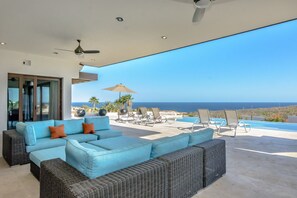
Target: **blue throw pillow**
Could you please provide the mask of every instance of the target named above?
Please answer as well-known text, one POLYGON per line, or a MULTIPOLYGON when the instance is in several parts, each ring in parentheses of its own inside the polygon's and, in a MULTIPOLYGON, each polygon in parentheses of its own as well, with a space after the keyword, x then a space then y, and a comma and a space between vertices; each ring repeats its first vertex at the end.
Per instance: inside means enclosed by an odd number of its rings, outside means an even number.
POLYGON ((188 147, 189 137, 189 135, 187 134, 182 134, 171 137, 167 137, 159 139, 152 141, 153 143, 151 158, 155 158, 172 152, 188 147))
POLYGON ((151 151, 152 144, 148 143, 141 145, 128 147, 121 149, 112 150, 106 151, 97 151, 93 149, 86 148, 82 146, 75 140, 68 140, 66 147, 66 162, 75 168, 86 176, 92 179, 115 171, 149 160, 151 151))
POLYGON ((213 137, 214 130, 210 128, 206 128, 208 129, 201 130, 196 132, 194 132, 190 134, 189 145, 190 146, 196 145, 210 140, 214 138, 213 137))
POLYGON ((24 136, 26 145, 31 146, 35 145, 36 143, 36 136, 34 126, 22 122, 18 122, 16 125, 16 131, 24 136))

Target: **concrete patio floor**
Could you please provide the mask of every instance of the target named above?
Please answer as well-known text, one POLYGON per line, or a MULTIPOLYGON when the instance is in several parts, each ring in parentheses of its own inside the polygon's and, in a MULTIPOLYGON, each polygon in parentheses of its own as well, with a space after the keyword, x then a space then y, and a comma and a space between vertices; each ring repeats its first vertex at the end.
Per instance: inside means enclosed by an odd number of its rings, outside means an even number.
MULTIPOLYGON (((224 136, 216 136, 216 138, 221 138, 226 140, 227 152, 227 174, 207 188, 200 191, 193 197, 206 198, 224 197, 229 198, 251 198, 249 197, 263 198, 296 197, 297 193, 297 133, 291 132, 277 131, 258 129, 253 129, 248 133, 244 133, 244 130, 240 129, 237 138, 227 137, 233 133, 228 132, 224 132, 224 136)), ((9 167, 4 160, 0 157, 0 197, 14 197, 31 198, 39 197, 39 183, 30 172, 29 165, 15 166, 9 167)), ((166 136, 171 136, 180 133, 189 132, 190 124, 181 122, 158 124, 154 126, 145 126, 121 123, 110 121, 114 128, 122 130, 125 135, 145 138, 148 139, 154 139, 166 136)))

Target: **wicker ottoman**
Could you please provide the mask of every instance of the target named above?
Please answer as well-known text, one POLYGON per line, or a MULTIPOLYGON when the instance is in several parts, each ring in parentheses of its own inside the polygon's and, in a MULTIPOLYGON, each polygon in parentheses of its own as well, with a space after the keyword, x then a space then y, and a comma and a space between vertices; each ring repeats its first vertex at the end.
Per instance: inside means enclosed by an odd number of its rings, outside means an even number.
POLYGON ((226 173, 226 155, 225 144, 225 140, 217 139, 216 139, 196 145, 194 146, 197 147, 202 148, 204 152, 203 153, 204 168, 203 179, 203 186, 205 187, 209 185, 226 173))
POLYGON ((199 190, 203 188, 203 149, 196 147, 191 147, 184 149, 159 157, 158 159, 163 161, 167 163, 168 169, 168 185, 169 189, 168 198, 187 198, 191 197, 196 194, 199 190))

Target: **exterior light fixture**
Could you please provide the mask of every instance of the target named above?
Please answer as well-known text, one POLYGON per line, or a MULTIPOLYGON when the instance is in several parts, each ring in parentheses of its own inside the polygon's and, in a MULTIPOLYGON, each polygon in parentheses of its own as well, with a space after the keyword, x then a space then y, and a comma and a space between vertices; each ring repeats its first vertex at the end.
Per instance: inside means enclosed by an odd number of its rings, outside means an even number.
POLYGON ((2 45, 6 45, 8 43, 2 42, 0 44, 2 45))
POLYGON ((53 52, 53 54, 58 55, 60 53, 56 52, 53 52))
POLYGON ((161 36, 162 39, 167 39, 167 36, 161 36))

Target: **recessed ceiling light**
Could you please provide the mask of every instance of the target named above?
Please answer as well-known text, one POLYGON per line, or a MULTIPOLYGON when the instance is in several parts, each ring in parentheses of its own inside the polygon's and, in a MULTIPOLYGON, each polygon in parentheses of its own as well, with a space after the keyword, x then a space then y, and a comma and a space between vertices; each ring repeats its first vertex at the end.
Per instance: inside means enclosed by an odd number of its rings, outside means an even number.
POLYGON ((119 22, 123 22, 125 20, 121 17, 116 17, 116 20, 119 22))
POLYGON ((58 55, 56 54, 60 54, 57 52, 53 52, 53 54, 58 55))
POLYGON ((6 45, 8 43, 2 42, 0 44, 2 45, 6 45))
POLYGON ((162 39, 167 39, 167 36, 161 36, 162 39))

